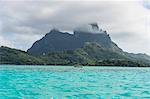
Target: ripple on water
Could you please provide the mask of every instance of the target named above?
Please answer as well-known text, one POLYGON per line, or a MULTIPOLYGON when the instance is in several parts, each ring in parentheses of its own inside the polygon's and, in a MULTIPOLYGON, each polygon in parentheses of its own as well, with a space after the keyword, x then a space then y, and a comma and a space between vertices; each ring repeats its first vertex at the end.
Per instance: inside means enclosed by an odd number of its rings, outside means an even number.
POLYGON ((81 68, 67 67, 53 67, 55 66, 49 67, 40 66, 36 67, 32 67, 23 66, 25 67, 13 66, 0 66, 0 99, 7 98, 14 98, 18 99, 27 98, 38 99, 36 98, 45 99, 50 99, 51 96, 55 99, 62 99, 60 98, 72 99, 76 98, 83 99, 106 99, 113 98, 117 99, 122 98, 150 98, 150 80, 149 82, 150 76, 150 69, 148 68, 132 68, 126 67, 128 68, 114 67, 85 67, 81 68))

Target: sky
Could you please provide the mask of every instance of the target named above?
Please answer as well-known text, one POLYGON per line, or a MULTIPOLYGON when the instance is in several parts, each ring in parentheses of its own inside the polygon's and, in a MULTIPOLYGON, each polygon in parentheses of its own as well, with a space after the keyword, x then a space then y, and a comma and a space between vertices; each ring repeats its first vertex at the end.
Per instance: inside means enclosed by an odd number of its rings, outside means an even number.
POLYGON ((54 0, 0 0, 0 45, 6 46, 19 49, 26 50, 31 47, 33 43, 41 38, 53 28, 58 28, 59 30, 72 32, 74 28, 75 28, 82 24, 87 24, 93 22, 97 22, 100 28, 107 31, 113 41, 121 48, 125 51, 136 53, 146 53, 150 55, 150 0, 54 0))

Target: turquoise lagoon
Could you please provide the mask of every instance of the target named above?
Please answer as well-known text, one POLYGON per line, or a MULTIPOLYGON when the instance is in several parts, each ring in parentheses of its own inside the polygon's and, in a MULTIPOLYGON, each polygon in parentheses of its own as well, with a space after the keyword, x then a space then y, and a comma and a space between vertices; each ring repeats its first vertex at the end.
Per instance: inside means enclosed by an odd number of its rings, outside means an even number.
POLYGON ((150 68, 120 67, 89 67, 77 68, 69 66, 20 66, 10 65, 12 66, 5 65, 1 65, 0 68, 0 99, 121 99, 150 99, 150 68))

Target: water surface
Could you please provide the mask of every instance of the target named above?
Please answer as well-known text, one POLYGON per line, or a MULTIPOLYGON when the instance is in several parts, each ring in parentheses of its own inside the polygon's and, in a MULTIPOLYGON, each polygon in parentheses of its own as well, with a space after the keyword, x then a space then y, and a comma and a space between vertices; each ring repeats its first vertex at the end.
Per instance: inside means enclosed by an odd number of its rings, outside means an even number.
POLYGON ((0 99, 111 99, 117 99, 124 98, 122 99, 131 98, 137 99, 146 98, 150 98, 150 68, 122 67, 87 67, 79 68, 64 66, 17 66, 13 65, 9 66, 5 65, 1 65, 0 68, 0 99))

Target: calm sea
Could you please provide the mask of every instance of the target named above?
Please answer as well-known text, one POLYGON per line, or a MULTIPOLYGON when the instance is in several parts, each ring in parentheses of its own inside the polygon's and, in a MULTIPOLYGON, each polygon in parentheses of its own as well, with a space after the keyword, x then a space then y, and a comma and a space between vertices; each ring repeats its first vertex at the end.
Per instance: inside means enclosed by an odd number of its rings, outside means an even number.
POLYGON ((79 68, 64 66, 20 66, 10 65, 12 66, 1 65, 0 68, 0 99, 121 99, 119 98, 124 99, 128 98, 135 99, 140 99, 145 98, 150 99, 150 68, 146 68, 118 67, 87 67, 79 68))

